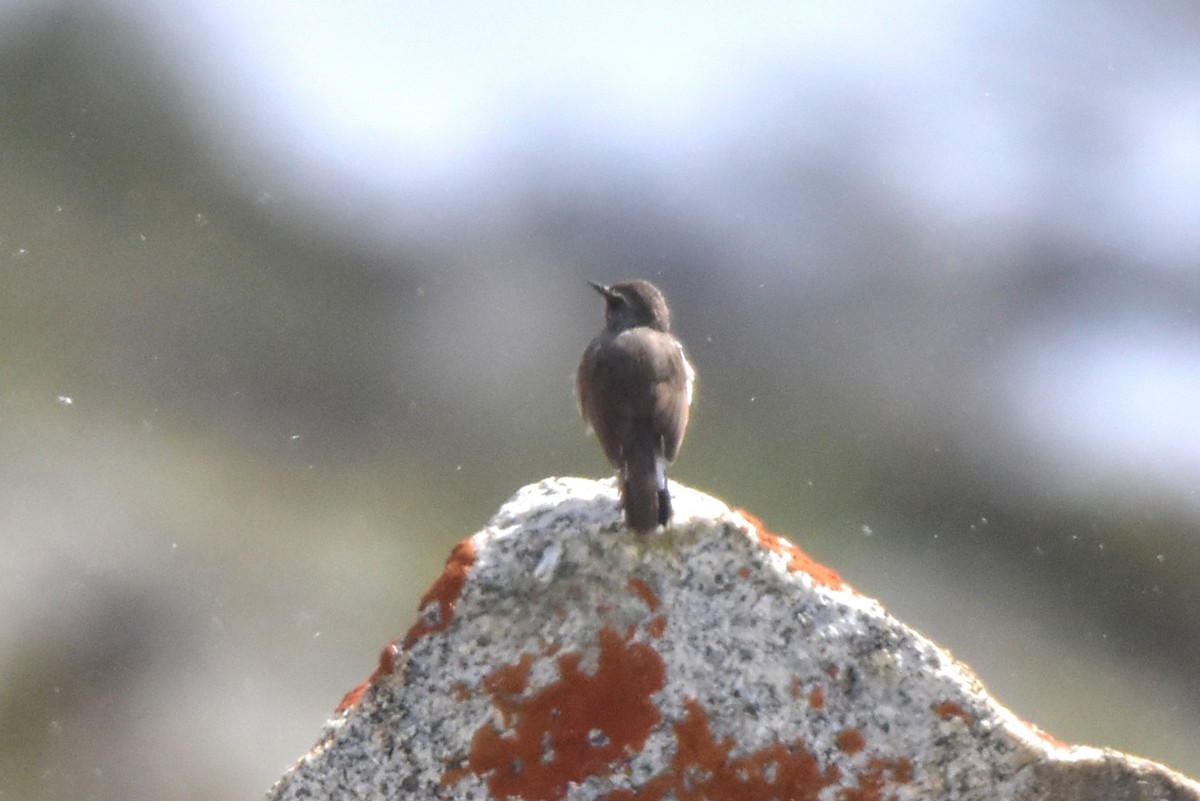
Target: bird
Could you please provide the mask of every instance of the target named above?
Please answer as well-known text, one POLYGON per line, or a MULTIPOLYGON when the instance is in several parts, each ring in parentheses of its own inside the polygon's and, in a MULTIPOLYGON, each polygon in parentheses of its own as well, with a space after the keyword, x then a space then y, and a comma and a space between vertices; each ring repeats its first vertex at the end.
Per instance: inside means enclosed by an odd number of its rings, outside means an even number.
POLYGON ((605 300, 605 326, 586 348, 576 373, 576 388, 582 417, 599 441, 608 461, 617 469, 626 527, 643 535, 670 523, 673 511, 664 468, 677 457, 688 423, 696 375, 681 342, 671 332, 671 313, 662 291, 646 280, 630 280, 608 285, 588 282, 605 300))

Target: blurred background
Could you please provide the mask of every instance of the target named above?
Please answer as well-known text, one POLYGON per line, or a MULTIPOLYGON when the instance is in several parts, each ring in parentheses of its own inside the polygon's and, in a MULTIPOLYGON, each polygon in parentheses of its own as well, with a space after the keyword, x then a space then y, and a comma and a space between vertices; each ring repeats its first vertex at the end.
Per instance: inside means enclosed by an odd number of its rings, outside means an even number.
POLYGON ((665 290, 700 377, 693 427, 672 476, 749 510, 970 664, 1001 701, 1059 738, 1128 750, 1200 775, 1200 5, 1052 2, 798 3, 497 3, 0 0, 0 796, 17 799, 256 799, 311 744, 342 694, 373 670, 379 648, 404 632, 453 543, 479 528, 518 487, 550 475, 609 473, 575 408, 572 373, 603 312, 585 281, 648 277, 665 290))

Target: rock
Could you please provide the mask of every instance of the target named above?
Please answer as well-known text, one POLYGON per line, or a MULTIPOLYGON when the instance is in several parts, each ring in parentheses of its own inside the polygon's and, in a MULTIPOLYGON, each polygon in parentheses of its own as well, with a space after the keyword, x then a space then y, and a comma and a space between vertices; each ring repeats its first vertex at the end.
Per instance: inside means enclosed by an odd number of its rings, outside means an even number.
POLYGON ((673 484, 676 517, 670 529, 643 538, 624 529, 612 481, 547 479, 519 491, 478 534, 460 543, 421 602, 420 617, 402 640, 385 647, 376 673, 344 699, 316 747, 279 781, 270 799, 518 798, 533 801, 604 798, 609 801, 809 799, 1200 799, 1200 785, 1159 765, 1110 751, 1067 746, 1025 724, 989 696, 971 671, 786 541, 707 495, 673 484))

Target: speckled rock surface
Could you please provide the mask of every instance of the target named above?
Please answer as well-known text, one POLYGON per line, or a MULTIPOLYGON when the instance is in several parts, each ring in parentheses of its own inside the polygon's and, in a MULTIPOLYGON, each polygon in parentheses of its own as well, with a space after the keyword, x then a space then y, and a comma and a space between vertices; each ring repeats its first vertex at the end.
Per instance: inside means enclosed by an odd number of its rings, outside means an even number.
POLYGON ((268 796, 272 799, 609 799, 613 801, 807 799, 1200 799, 1200 786, 1155 764, 1107 751, 1066 746, 1033 730, 989 697, 969 670, 787 542, 711 497, 675 484, 676 518, 670 530, 642 538, 623 529, 612 481, 550 479, 520 490, 478 534, 460 543, 423 600, 419 618, 404 638, 384 648, 377 671, 344 699, 316 747, 284 776, 268 796))

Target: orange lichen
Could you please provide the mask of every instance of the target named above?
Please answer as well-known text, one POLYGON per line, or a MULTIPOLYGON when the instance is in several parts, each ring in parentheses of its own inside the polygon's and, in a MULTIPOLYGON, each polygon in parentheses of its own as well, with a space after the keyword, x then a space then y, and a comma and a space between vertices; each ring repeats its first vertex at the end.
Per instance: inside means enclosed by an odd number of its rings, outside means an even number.
POLYGON ((820 710, 824 708, 825 702, 823 688, 818 686, 813 688, 808 695, 808 703, 811 709, 820 710))
MULTIPOLYGON (((442 785, 449 786, 472 774, 484 778, 491 797, 511 797, 531 801, 559 801, 572 784, 593 777, 629 775, 624 760, 644 747, 646 739, 662 718, 651 697, 664 685, 663 665, 657 653, 646 645, 625 640, 608 627, 599 634, 600 655, 595 675, 589 676, 579 670, 580 654, 570 653, 558 656, 559 680, 544 688, 530 691, 529 680, 536 657, 526 653, 515 663, 497 667, 481 684, 500 716, 500 730, 487 723, 476 731, 464 766, 445 772, 442 785)), ((669 766, 637 788, 611 791, 606 801, 771 801, 775 799, 818 801, 822 792, 841 783, 844 773, 836 764, 822 766, 803 741, 772 744, 744 755, 735 755, 736 743, 730 736, 717 740, 711 730, 707 712, 696 699, 685 699, 683 719, 672 725, 676 746, 669 766)), ((857 786, 839 788, 834 797, 842 801, 884 801, 888 784, 909 784, 914 774, 911 759, 891 760, 873 757, 852 777, 857 786)), ((837 748, 850 757, 866 747, 862 731, 849 727, 836 736, 837 748)))
MULTIPOLYGON (((677 746, 670 767, 635 790, 623 789, 607 794, 606 801, 661 801, 668 798, 684 801, 773 801, 777 799, 816 801, 822 792, 842 781, 843 773, 836 764, 822 767, 799 739, 790 745, 776 743, 743 756, 733 756, 733 738, 715 739, 709 726, 707 714, 696 700, 688 698, 685 702, 686 718, 673 725, 677 746)), ((903 757, 893 760, 872 757, 864 769, 853 775, 856 786, 837 789, 835 797, 841 801, 884 801, 883 793, 890 784, 910 784, 913 778, 913 766, 910 759, 903 757)), ((858 729, 846 729, 838 738, 839 748, 849 756, 864 748, 865 739, 858 729)))
POLYGON ((439 605, 436 619, 430 621, 423 617, 408 630, 403 643, 405 649, 409 648, 420 638, 426 635, 444 630, 450 625, 454 616, 454 609, 466 580, 467 573, 475 558, 474 542, 469 539, 462 541, 455 546, 441 574, 422 597, 417 608, 423 613, 428 605, 435 602, 439 605))
POLYGON ((1069 744, 1061 740, 1046 732, 1037 726, 1026 721, 1022 721, 1037 737, 1045 742, 1052 747, 1057 748, 1064 748, 1069 747, 1069 744))
POLYGON ((397 665, 396 661, 400 652, 400 646, 396 641, 392 641, 381 650, 377 667, 373 673, 349 692, 345 694, 335 709, 335 714, 339 714, 351 707, 357 705, 369 686, 382 675, 389 675, 396 672, 397 665))
MULTIPOLYGON (((857 787, 839 789, 836 797, 841 801, 884 801, 883 792, 889 783, 886 774, 889 770, 892 774, 891 781, 898 784, 909 784, 912 780, 912 760, 902 757, 896 760, 886 760, 879 758, 870 759, 866 769, 857 774, 857 787)), ((889 795, 888 799, 895 799, 896 795, 889 795)))
POLYGON ((466 767, 446 772, 443 785, 460 781, 467 773, 485 777, 490 794, 495 797, 515 796, 530 801, 555 801, 563 797, 569 785, 591 776, 612 773, 614 761, 640 750, 652 729, 661 721, 661 714, 650 697, 664 686, 664 668, 661 658, 649 645, 628 642, 610 627, 600 630, 598 666, 593 676, 580 671, 581 654, 573 652, 557 656, 559 681, 531 692, 527 685, 534 657, 526 653, 517 663, 496 668, 482 684, 500 715, 502 732, 487 722, 474 733, 466 767))
POLYGON ((656 611, 660 603, 658 596, 653 590, 644 580, 636 578, 632 578, 628 580, 628 587, 635 592, 642 600, 651 612, 656 611))
POLYGON ((767 530, 761 521, 739 508, 738 513, 751 524, 760 543, 769 550, 787 559, 787 567, 789 571, 807 573, 817 584, 836 589, 851 589, 834 570, 814 560, 803 551, 788 540, 767 530))
POLYGON ((375 677, 375 673, 361 682, 351 690, 345 694, 334 710, 335 715, 343 713, 346 710, 358 704, 375 677))
MULTIPOLYGON (((517 663, 499 666, 484 678, 482 685, 485 692, 494 697, 508 698, 522 693, 526 688, 534 657, 530 654, 523 654, 517 663)), ((507 723, 509 706, 496 704, 507 723)))
POLYGON ((835 742, 839 750, 849 755, 855 754, 862 750, 865 746, 865 737, 859 729, 855 728, 848 728, 839 732, 835 738, 835 742))
POLYGON ((666 620, 664 616, 659 615, 650 620, 646 625, 646 629, 652 638, 657 639, 661 637, 665 631, 666 625, 666 620))
POLYGON ((945 720, 955 717, 960 717, 969 727, 972 722, 972 718, 962 706, 952 701, 944 701, 936 706, 933 710, 938 716, 945 720))
POLYGON ((609 794, 608 801, 662 801, 665 797, 684 801, 767 801, 774 799, 795 799, 799 801, 816 801, 820 792, 838 781, 842 775, 836 765, 821 769, 815 757, 798 742, 791 746, 776 743, 745 756, 732 757, 734 742, 730 737, 717 742, 711 733, 706 712, 696 700, 685 701, 686 717, 674 725, 677 748, 670 767, 637 790, 620 790, 609 794))
POLYGON ((397 666, 397 660, 400 656, 401 650, 398 641, 392 641, 382 649, 379 658, 377 669, 377 673, 382 674, 395 674, 397 666))

